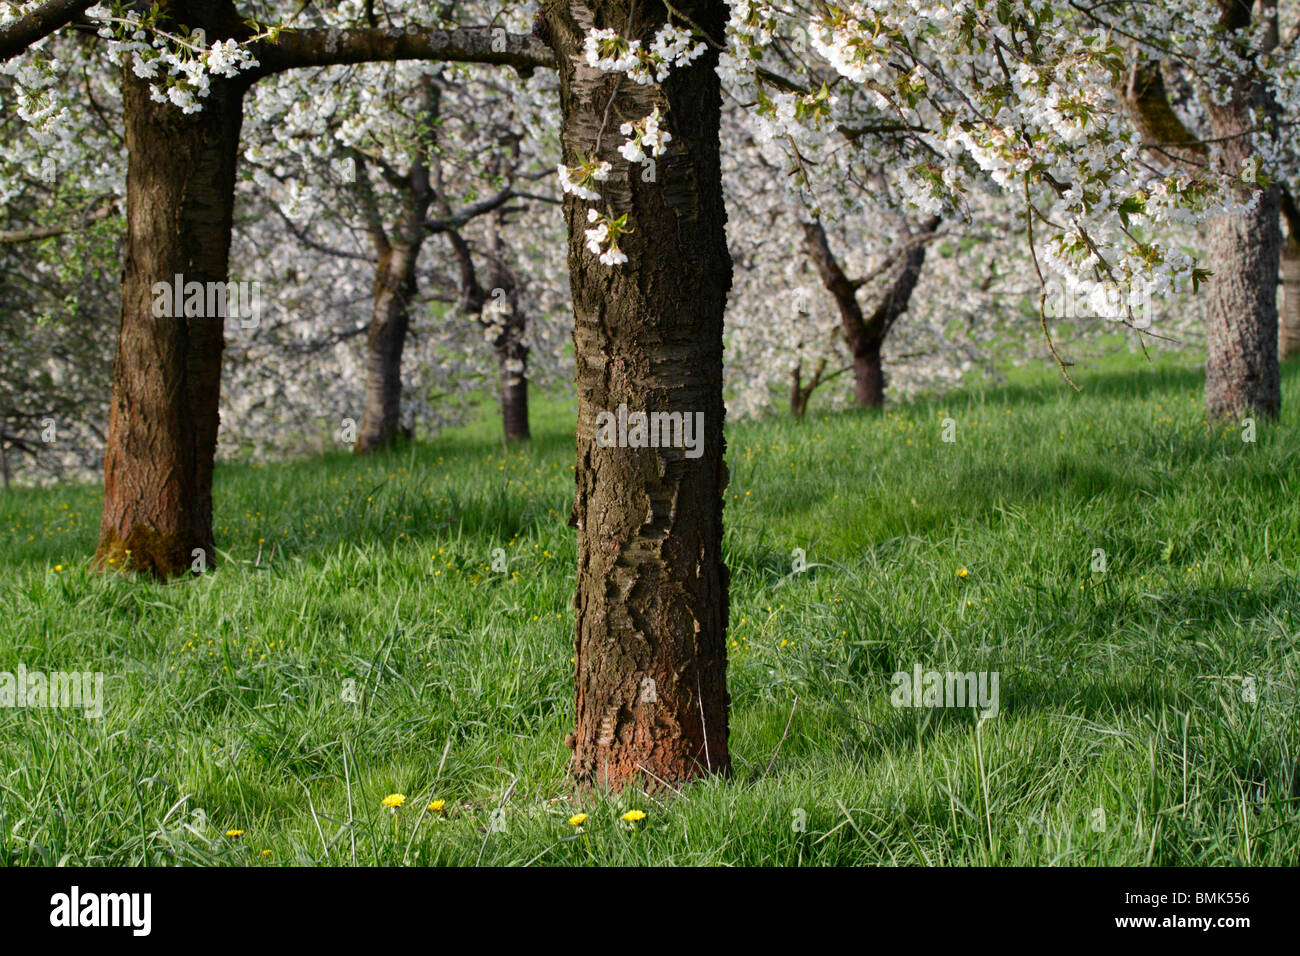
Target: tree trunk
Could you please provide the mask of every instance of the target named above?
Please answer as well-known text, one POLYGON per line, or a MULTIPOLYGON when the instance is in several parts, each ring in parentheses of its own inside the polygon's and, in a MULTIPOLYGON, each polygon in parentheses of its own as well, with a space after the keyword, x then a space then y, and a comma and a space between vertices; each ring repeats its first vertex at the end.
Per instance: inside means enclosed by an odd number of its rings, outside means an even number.
POLYGON ((128 225, 119 332, 104 467, 105 496, 95 566, 144 570, 164 579, 193 567, 199 550, 205 567, 215 562, 212 522, 212 478, 219 418, 219 396, 225 320, 205 303, 189 315, 175 314, 173 293, 154 290, 155 283, 226 283, 243 88, 215 77, 201 111, 187 115, 171 104, 152 101, 148 81, 137 78, 128 63, 123 73, 124 123, 129 159, 127 181, 128 225))
POLYGON ((357 185, 361 188, 369 233, 378 257, 374 287, 374 304, 367 339, 367 355, 363 418, 353 452, 364 454, 391 447, 402 437, 411 438, 413 433, 401 429, 402 362, 404 347, 410 326, 410 308, 417 290, 417 266, 427 228, 426 217, 435 192, 434 175, 426 159, 436 151, 440 116, 441 92, 430 76, 424 76, 419 83, 418 97, 423 124, 420 133, 421 154, 398 184, 402 214, 391 239, 380 218, 380 212, 364 168, 357 185))
POLYGON ((1283 285, 1283 308, 1279 344, 1281 358, 1290 358, 1300 353, 1300 241, 1293 237, 1288 237, 1282 251, 1281 274, 1283 285))
MULTIPOLYGON (((790 408, 792 418, 796 421, 802 421, 806 415, 812 394, 829 379, 823 377, 827 363, 826 359, 819 360, 814 370, 811 378, 805 386, 803 382, 803 373, 802 358, 796 364, 792 372, 792 384, 790 396, 790 408)), ((828 378, 833 378, 838 373, 834 373, 828 378)))
POLYGON ((500 290, 506 312, 499 317, 503 327, 493 343, 498 362, 504 440, 508 442, 529 440, 527 361, 528 349, 523 340, 526 327, 526 318, 521 309, 519 283, 513 272, 505 264, 502 237, 502 215, 498 212, 493 215, 488 238, 488 250, 491 264, 488 277, 494 299, 500 290))
POLYGON ((856 297, 865 280, 851 280, 831 250, 824 226, 817 220, 803 223, 807 252, 816 267, 825 287, 835 300, 840 313, 843 335, 852 355, 856 403, 863 407, 881 407, 884 403, 885 384, 880 351, 893 325, 908 309, 911 297, 918 283, 927 252, 927 240, 934 235, 941 222, 940 216, 932 216, 922 225, 919 235, 909 235, 910 242, 895 256, 903 265, 870 316, 865 315, 856 297))
MULTIPOLYGON (((606 267, 584 247, 588 202, 566 196, 578 398, 576 497, 570 523, 578 529, 578 569, 573 776, 578 787, 620 790, 631 782, 656 789, 710 773, 729 773, 725 637, 728 618, 728 574, 722 560, 722 494, 727 482, 723 441, 722 354, 723 313, 731 279, 719 161, 720 93, 713 52, 658 85, 641 85, 589 68, 581 54, 582 37, 592 25, 648 41, 667 16, 662 3, 626 0, 572 0, 551 5, 547 23, 560 65, 563 154, 570 167, 595 154, 614 165, 596 208, 614 216, 629 213, 630 234, 621 244, 630 262, 606 267), (597 414, 632 410, 704 415, 699 457, 688 457, 682 448, 602 447, 597 440, 597 414), (605 130, 607 116, 641 118, 659 105, 674 136, 650 183, 618 155, 617 119, 605 130)), ((721 37, 728 7, 720 0, 694 0, 675 7, 714 37, 721 37)))
POLYGON ((855 398, 858 406, 878 408, 884 406, 885 386, 881 352, 883 343, 881 339, 869 339, 860 343, 859 347, 854 349, 853 360, 853 370, 855 386, 855 398))
POLYGON ((1236 420, 1255 414, 1274 419, 1279 413, 1281 401, 1278 356, 1278 318, 1276 298, 1280 240, 1277 187, 1266 188, 1255 210, 1242 215, 1217 217, 1210 227, 1210 248, 1217 250, 1217 266, 1212 281, 1207 334, 1206 392, 1207 411, 1211 417, 1236 420))
POLYGON ((516 354, 522 351, 526 356, 526 348, 516 341, 498 350, 498 360, 501 383, 501 402, 504 437, 506 441, 527 441, 531 438, 528 409, 528 382, 526 372, 511 371, 516 362, 524 362, 524 358, 516 354))
MULTIPOLYGON (((257 79, 286 69, 375 60, 421 59, 508 64, 524 69, 546 64, 544 48, 531 37, 502 36, 490 29, 394 31, 386 28, 344 31, 320 28, 288 31, 256 47, 260 67, 233 80, 213 77, 199 112, 186 115, 170 103, 154 103, 148 85, 127 64, 123 73, 123 113, 128 155, 128 230, 119 333, 105 459, 105 498, 95 567, 142 569, 164 578, 194 567, 196 549, 209 567, 215 559, 212 525, 212 477, 219 417, 219 388, 224 335, 222 318, 198 315, 154 318, 155 282, 226 282, 243 93, 257 79)), ((249 36, 249 28, 230 0, 176 0, 166 6, 162 28, 204 29, 207 42, 249 36)))
POLYGON ((3 481, 3 487, 6 492, 10 491, 11 480, 7 448, 6 432, 7 428, 7 415, 0 415, 0 475, 3 481))
POLYGON ((1289 358, 1300 353, 1300 212, 1289 195, 1283 194, 1283 211, 1288 224, 1288 232, 1283 243, 1281 254, 1281 278, 1283 289, 1279 344, 1279 351, 1282 358, 1289 358))
MULTIPOLYGON (((1278 342, 1277 286, 1281 240, 1279 187, 1275 184, 1261 190, 1258 203, 1249 213, 1217 217, 1211 224, 1209 248, 1215 250, 1207 332, 1206 403, 1209 417, 1235 420, 1254 415, 1275 419, 1281 406, 1278 342)), ((1251 157, 1259 118, 1277 113, 1263 91, 1246 73, 1233 82, 1223 105, 1207 98, 1206 109, 1214 139, 1221 145, 1220 159, 1230 176, 1239 175, 1243 162, 1251 157)), ((1244 0, 1219 0, 1225 33, 1244 33, 1251 28, 1251 3, 1244 0)))
POLYGON ((354 449, 356 453, 367 453, 390 447, 402 436, 400 423, 402 382, 401 375, 402 355, 410 323, 410 303, 416 289, 415 275, 418 247, 395 245, 379 262, 376 273, 374 307, 367 339, 366 375, 363 417, 354 449))
POLYGON ((798 362, 793 369, 790 396, 790 412, 793 419, 797 421, 804 419, 811 390, 805 390, 802 384, 802 363, 798 362))

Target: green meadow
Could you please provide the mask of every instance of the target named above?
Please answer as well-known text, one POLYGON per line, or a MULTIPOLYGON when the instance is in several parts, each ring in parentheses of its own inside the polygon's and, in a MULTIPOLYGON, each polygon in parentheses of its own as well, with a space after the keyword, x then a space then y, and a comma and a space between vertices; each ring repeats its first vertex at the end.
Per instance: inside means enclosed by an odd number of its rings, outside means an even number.
POLYGON ((567 524, 573 484, 573 405, 538 401, 530 446, 504 448, 493 416, 389 455, 359 460, 343 453, 288 463, 219 466, 215 499, 220 564, 197 578, 167 585, 89 570, 102 494, 95 484, 17 489, 0 497, 0 672, 103 672, 102 717, 72 708, 0 707, 0 863, 14 865, 850 864, 1293 865, 1300 861, 1300 468, 1300 364, 1284 367, 1284 418, 1247 429, 1204 421, 1201 371, 1188 359, 1120 357, 1077 372, 1078 394, 1049 370, 880 411, 838 413, 729 425, 726 559, 731 571, 730 681, 732 774, 665 795, 637 790, 583 804, 568 792, 564 735, 570 727, 575 535, 567 524), (998 711, 892 706, 893 673, 923 671, 998 673, 998 711))

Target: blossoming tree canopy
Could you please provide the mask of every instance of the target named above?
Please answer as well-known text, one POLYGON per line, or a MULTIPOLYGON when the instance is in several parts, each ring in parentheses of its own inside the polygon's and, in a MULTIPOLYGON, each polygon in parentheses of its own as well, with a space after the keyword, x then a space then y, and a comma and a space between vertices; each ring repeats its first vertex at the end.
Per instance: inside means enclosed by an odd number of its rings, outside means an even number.
MULTIPOLYGON (((1216 215, 1247 216, 1263 198, 1262 184, 1288 178, 1294 162, 1282 138, 1268 132, 1295 97, 1293 46, 1294 3, 1266 6, 1246 0, 1167 0, 1143 5, 1091 6, 1043 0, 879 0, 817 5, 737 0, 724 27, 711 35, 680 8, 635 37, 616 16, 591 22, 573 53, 588 66, 638 85, 663 82, 713 47, 727 94, 751 110, 757 139, 786 153, 792 187, 810 209, 831 215, 855 199, 845 191, 845 165, 864 152, 888 153, 910 204, 922 215, 968 216, 973 193, 991 183, 1021 204, 1037 270, 1073 284, 1106 281, 1128 291, 1117 307, 1127 315, 1139 299, 1197 287, 1209 273, 1188 254, 1165 241, 1167 227, 1216 215), (1210 106, 1246 74, 1261 92, 1259 123, 1214 144, 1203 162, 1189 163, 1179 150, 1147 141, 1123 94, 1134 70, 1153 60, 1199 89, 1178 108, 1214 119, 1210 106)), ((152 15, 98 5, 86 11, 113 38, 113 53, 130 52, 133 71, 184 111, 200 109, 212 77, 254 76, 295 63, 391 58, 401 46, 426 44, 431 13, 418 4, 389 6, 404 26, 369 32, 365 5, 347 2, 299 13, 287 8, 215 38, 201 27, 178 33, 152 15)), ((649 177, 673 135, 673 118, 656 106, 644 116, 622 116, 606 134, 621 141, 612 157, 570 156, 559 164, 560 188, 588 202, 584 240, 606 267, 626 263, 625 237, 637 224, 599 199, 611 162, 627 162, 649 177)), ((449 30, 435 55, 521 63, 541 3, 459 4, 458 19, 490 25, 488 32, 449 30)), ((29 5, 51 15, 70 5, 29 5)), ((1205 128, 1192 134, 1206 140, 1221 139, 1205 128)))
MULTIPOLYGON (((582 45, 587 64, 636 83, 660 80, 710 42, 721 53, 719 68, 729 94, 748 105, 758 122, 757 141, 778 144, 788 155, 792 184, 818 213, 844 203, 845 165, 858 150, 887 148, 902 171, 908 200, 922 214, 967 215, 972 192, 990 183, 1019 201, 1036 272, 1060 277, 1072 286, 1104 280, 1126 291, 1113 305, 1125 317, 1144 299, 1196 288, 1210 273, 1190 255, 1165 241, 1167 228, 1209 218, 1241 225, 1254 215, 1261 233, 1248 242, 1224 244, 1234 255, 1229 271, 1273 273, 1266 260, 1276 257, 1276 203, 1268 184, 1286 174, 1290 162, 1276 126, 1279 109, 1294 100, 1294 59, 1282 49, 1294 45, 1295 8, 1242 0, 1203 0, 1095 7, 1042 0, 877 0, 806 7, 796 4, 740 0, 732 5, 725 35, 710 36, 682 14, 651 34, 625 36, 615 23, 590 26, 582 45), (1189 163, 1187 142, 1161 142, 1142 121, 1144 103, 1124 95, 1134 72, 1150 61, 1163 64, 1196 91, 1189 108, 1205 112, 1207 128, 1192 134, 1207 159, 1189 163)), ((1268 306, 1269 288, 1257 288, 1247 302, 1221 302, 1211 327, 1206 399, 1213 414, 1276 413, 1276 359, 1267 343, 1277 316, 1268 306), (1258 342, 1260 368, 1236 373, 1241 358, 1222 354, 1236 337, 1258 342), (1233 314, 1244 307, 1253 315, 1248 329, 1233 314)), ((622 214, 599 207, 600 183, 611 174, 607 159, 581 157, 559 170, 564 190, 593 203, 587 239, 607 266, 624 262, 621 235, 637 226, 622 214)), ((1226 281, 1213 292, 1216 300, 1232 291, 1226 281)), ((633 139, 625 155, 645 156, 633 139)))

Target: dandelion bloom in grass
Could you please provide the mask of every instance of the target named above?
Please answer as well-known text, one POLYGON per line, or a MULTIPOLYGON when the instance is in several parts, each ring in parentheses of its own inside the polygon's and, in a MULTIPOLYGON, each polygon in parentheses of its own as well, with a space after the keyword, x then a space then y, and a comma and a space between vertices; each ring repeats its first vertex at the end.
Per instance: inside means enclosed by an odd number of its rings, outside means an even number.
POLYGON ((645 812, 638 809, 634 809, 627 812, 622 815, 622 820, 629 822, 636 822, 644 819, 646 816, 645 812))
POLYGON ((271 855, 272 851, 269 849, 265 849, 261 851, 261 855, 265 857, 271 855))
POLYGON ((406 797, 402 794, 393 793, 385 797, 382 802, 382 806, 391 810, 395 810, 404 804, 406 797))
POLYGON ((232 838, 237 838, 243 835, 245 831, 241 829, 230 829, 225 832, 225 836, 232 838))
POLYGON ((427 808, 429 811, 442 812, 446 802, 442 800, 434 800, 429 803, 427 808))
POLYGON ((959 578, 967 578, 969 571, 963 567, 958 569, 956 573, 959 578))
POLYGON ((568 823, 572 826, 580 826, 588 819, 588 814, 584 813, 579 813, 572 816, 568 819, 568 823))

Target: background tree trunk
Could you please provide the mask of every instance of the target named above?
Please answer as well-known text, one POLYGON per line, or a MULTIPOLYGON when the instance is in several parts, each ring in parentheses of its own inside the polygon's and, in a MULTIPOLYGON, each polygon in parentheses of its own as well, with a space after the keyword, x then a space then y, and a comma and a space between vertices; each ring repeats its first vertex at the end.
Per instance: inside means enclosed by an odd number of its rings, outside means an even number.
POLYGON ((885 386, 881 352, 883 340, 879 338, 870 338, 862 341, 858 347, 854 349, 853 359, 855 391, 855 398, 858 405, 864 407, 882 407, 884 403, 885 386))
POLYGON ((1283 307, 1279 340, 1279 349, 1282 358, 1289 358, 1300 354, 1300 239, 1293 234, 1286 237, 1282 250, 1281 273, 1283 288, 1283 307))
POLYGON ((242 115, 242 87, 214 78, 201 112, 186 115, 169 103, 153 102, 147 81, 136 77, 128 64, 123 73, 124 123, 129 159, 127 181, 127 236, 121 312, 105 458, 105 497, 95 563, 98 568, 131 568, 167 577, 191 568, 194 549, 201 549, 207 567, 215 561, 212 525, 212 478, 219 418, 219 394, 225 320, 220 316, 154 317, 154 284, 160 282, 227 282, 237 152, 242 115))
MULTIPOLYGON (((504 439, 508 442, 513 441, 527 441, 531 438, 528 407, 528 381, 526 372, 514 372, 509 369, 514 361, 524 361, 513 357, 513 349, 509 347, 498 351, 500 378, 501 376, 501 401, 504 439)), ((526 349, 521 345, 517 346, 526 356, 526 349)))
POLYGON ((3 488, 6 492, 10 490, 11 484, 11 479, 7 448, 7 415, 0 415, 0 477, 3 483, 3 488))
POLYGON ((1281 250, 1282 310, 1280 317, 1279 352, 1282 359, 1300 354, 1300 210, 1289 190, 1284 189, 1281 196, 1281 207, 1287 227, 1281 250))
POLYGON ((791 374, 790 409, 791 417, 796 420, 801 420, 805 415, 809 396, 802 385, 802 363, 797 363, 791 374))
POLYGON ((1215 218, 1209 230, 1210 248, 1216 250, 1217 262, 1211 282, 1207 335, 1206 392, 1207 411, 1210 417, 1237 420, 1255 414, 1275 419, 1281 406, 1278 337, 1277 286, 1280 239, 1277 186, 1265 189, 1256 208, 1246 214, 1215 218))
POLYGON ((941 222, 940 216, 931 216, 915 237, 893 259, 902 261, 902 265, 883 298, 869 316, 864 313, 857 297, 866 280, 851 280, 832 251, 823 225, 816 220, 803 223, 807 253, 816 267, 825 287, 834 299, 840 314, 842 331, 852 356, 856 403, 862 407, 880 407, 884 404, 885 384, 881 353, 884 342, 893 325, 907 311, 926 257, 928 239, 934 235, 941 222))
MULTIPOLYGON (((728 575, 722 560, 722 494, 727 482, 723 442, 722 353, 723 314, 731 280, 719 159, 720 93, 713 52, 658 85, 643 86, 589 68, 581 56, 582 37, 593 24, 648 41, 667 16, 662 3, 625 0, 575 0, 551 5, 547 22, 560 66, 563 160, 571 166, 596 154, 614 165, 598 207, 616 216, 628 211, 634 232, 622 243, 630 262, 606 267, 584 248, 588 203, 566 197, 578 397, 576 496, 571 523, 579 530, 573 775, 578 786, 619 790, 633 780, 654 789, 709 773, 729 773, 725 637, 728 618, 728 575), (688 459, 681 449, 600 447, 596 441, 596 415, 625 403, 630 410, 704 413, 702 456, 688 459), (618 118, 605 130, 606 116, 644 118, 659 104, 674 137, 651 183, 619 156, 618 118)), ((695 0, 675 7, 715 38, 721 37, 728 7, 720 0, 695 0)))
POLYGON ((394 245, 380 261, 376 270, 374 307, 367 338, 364 411, 354 450, 358 453, 368 453, 392 446, 402 436, 400 423, 402 383, 401 371, 403 351, 410 324, 410 304, 416 290, 415 273, 419 246, 394 245))
POLYGON ((353 452, 363 454, 390 447, 402 437, 414 437, 401 429, 402 359, 410 324, 412 303, 417 290, 417 267, 427 229, 426 216, 441 183, 436 154, 442 92, 429 75, 420 79, 418 94, 420 111, 425 121, 420 134, 421 152, 400 182, 402 220, 396 224, 391 238, 381 219, 379 207, 370 186, 366 164, 360 165, 358 183, 367 220, 367 229, 378 258, 374 288, 375 301, 368 336, 363 418, 353 452))
POLYGON ((527 346, 523 342, 527 320, 522 310, 519 283, 515 273, 506 265, 502 231, 504 212, 493 213, 488 235, 488 253, 490 260, 488 279, 494 298, 499 288, 505 311, 500 317, 503 326, 494 343, 500 379, 500 397, 504 437, 507 442, 529 440, 531 436, 528 413, 527 346))

